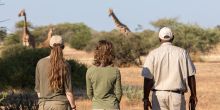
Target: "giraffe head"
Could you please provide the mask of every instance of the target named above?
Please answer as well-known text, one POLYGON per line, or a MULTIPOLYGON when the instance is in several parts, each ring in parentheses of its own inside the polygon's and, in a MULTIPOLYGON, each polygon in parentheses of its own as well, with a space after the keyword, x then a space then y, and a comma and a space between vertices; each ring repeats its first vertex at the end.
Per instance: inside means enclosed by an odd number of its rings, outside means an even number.
POLYGON ((108 9, 109 16, 112 16, 113 12, 114 14, 113 9, 109 8, 109 11, 108 9))
POLYGON ((19 17, 24 16, 26 16, 25 10, 23 8, 19 13, 18 15, 19 17))

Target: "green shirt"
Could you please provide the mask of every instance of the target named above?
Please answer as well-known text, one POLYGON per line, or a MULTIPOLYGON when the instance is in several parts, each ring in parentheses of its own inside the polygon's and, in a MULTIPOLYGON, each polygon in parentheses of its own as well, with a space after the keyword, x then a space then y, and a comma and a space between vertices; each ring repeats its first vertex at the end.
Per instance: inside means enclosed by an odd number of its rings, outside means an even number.
POLYGON ((121 81, 120 71, 116 68, 111 66, 104 67, 100 67, 92 66, 87 70, 86 79, 87 93, 88 97, 92 100, 93 109, 119 109, 120 107, 119 102, 120 104, 121 96, 122 96, 121 81))
MULTIPOLYGON (((39 102, 46 100, 63 101, 68 101, 66 96, 66 92, 72 92, 71 75, 71 73, 67 73, 66 76, 65 81, 62 88, 56 91, 52 91, 50 88, 48 74, 51 67, 50 64, 50 59, 49 57, 45 57, 45 58, 40 59, 37 64, 36 68, 35 77, 35 91, 38 93, 40 93, 39 102)), ((70 70, 70 65, 69 67, 69 72, 70 70)), ((69 65, 67 62, 66 63, 69 65)))

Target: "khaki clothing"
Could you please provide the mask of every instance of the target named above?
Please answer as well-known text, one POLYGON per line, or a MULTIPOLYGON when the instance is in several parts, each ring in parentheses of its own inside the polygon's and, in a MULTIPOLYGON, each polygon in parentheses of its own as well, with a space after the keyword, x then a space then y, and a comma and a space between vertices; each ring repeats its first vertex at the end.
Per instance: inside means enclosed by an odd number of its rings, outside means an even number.
POLYGON ((39 105, 39 109, 37 110, 71 110, 71 108, 69 104, 69 103, 64 102, 60 101, 44 101, 46 102, 41 102, 39 105))
POLYGON ((179 90, 185 92, 187 91, 187 87, 188 83, 187 78, 189 76, 195 75, 196 72, 195 67, 190 58, 189 54, 183 49, 179 47, 174 46, 169 42, 165 42, 167 43, 160 44, 162 45, 158 48, 150 52, 148 56, 147 55, 146 60, 143 67, 142 76, 154 80, 154 84, 153 89, 160 90, 179 90))
POLYGON ((187 91, 188 79, 189 76, 193 76, 196 72, 195 67, 190 58, 189 54, 183 49, 179 47, 173 46, 170 42, 166 42, 166 43, 161 44, 161 46, 155 49, 149 53, 144 64, 142 72, 142 76, 154 80, 154 84, 152 88, 154 92, 153 91, 152 98, 152 106, 153 110, 186 110, 186 106, 185 99, 183 93, 187 91))
POLYGON ((88 97, 92 100, 92 108, 95 109, 103 109, 108 110, 117 109, 121 108, 119 104, 122 96, 121 80, 120 71, 116 68, 111 66, 103 67, 91 66, 87 71, 86 75, 86 79, 87 93, 88 97))
POLYGON ((155 91, 157 92, 153 92, 152 97, 152 109, 155 110, 186 110, 186 102, 184 96, 184 95, 172 92, 162 91, 155 91))
MULTIPOLYGON (((35 91, 38 93, 40 93, 39 100, 39 105, 40 103, 44 103, 46 102, 44 101, 49 101, 45 103, 51 102, 52 101, 63 101, 59 103, 67 103, 68 101, 67 97, 66 96, 66 92, 72 92, 71 74, 72 73, 67 73, 64 81, 65 81, 62 88, 56 91, 52 91, 50 88, 48 75, 51 67, 50 66, 50 59, 49 57, 45 57, 45 58, 40 59, 37 64, 36 68, 35 79, 35 91)), ((70 69, 70 65, 69 67, 69 71, 71 71, 70 69)), ((67 61, 66 63, 68 64, 67 61)))

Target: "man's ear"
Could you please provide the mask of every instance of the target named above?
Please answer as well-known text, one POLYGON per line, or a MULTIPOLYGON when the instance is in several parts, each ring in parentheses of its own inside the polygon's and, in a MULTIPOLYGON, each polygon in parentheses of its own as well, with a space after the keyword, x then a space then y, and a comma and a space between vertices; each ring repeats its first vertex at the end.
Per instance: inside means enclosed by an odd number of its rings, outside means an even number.
POLYGON ((174 39, 174 34, 173 37, 171 40, 172 43, 174 39))
POLYGON ((159 41, 162 42, 162 41, 159 37, 159 41))
POLYGON ((65 47, 65 45, 62 45, 61 48, 64 49, 65 47))

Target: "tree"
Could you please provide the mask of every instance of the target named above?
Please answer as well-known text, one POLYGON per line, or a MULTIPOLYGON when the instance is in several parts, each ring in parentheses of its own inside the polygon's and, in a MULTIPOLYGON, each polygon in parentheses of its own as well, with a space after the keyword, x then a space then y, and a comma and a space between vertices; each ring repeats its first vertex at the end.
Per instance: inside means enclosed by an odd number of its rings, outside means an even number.
MULTIPOLYGON (((23 29, 24 25, 24 21, 22 20, 20 21, 18 21, 15 25, 16 29, 23 29)), ((27 22, 27 27, 32 28, 34 28, 31 22, 27 22)))
POLYGON ((36 41, 39 45, 39 43, 44 41, 47 37, 47 32, 48 34, 49 27, 53 27, 54 29, 53 35, 61 35, 66 43, 71 44, 69 45, 73 48, 79 49, 83 49, 87 44, 90 41, 91 37, 91 29, 89 27, 82 23, 62 23, 60 24, 52 25, 36 27, 34 29, 32 32, 36 39, 36 41))
POLYGON ((91 35, 90 28, 89 29, 86 25, 82 24, 77 24, 74 31, 76 32, 71 36, 70 41, 70 43, 69 41, 71 47, 82 50, 83 49, 85 48, 88 43, 91 39, 91 35))
POLYGON ((1 27, 0 30, 0 45, 2 43, 4 38, 6 37, 7 33, 5 28, 1 27))
POLYGON ((92 38, 93 38, 87 45, 85 50, 89 51, 93 51, 99 40, 106 40, 111 41, 114 47, 114 51, 115 59, 114 64, 118 66, 124 66, 135 65, 139 65, 140 62, 138 60, 139 56, 140 56, 143 49, 141 45, 141 37, 133 34, 129 35, 126 37, 122 34, 116 30, 112 30, 111 32, 98 32, 94 33, 92 38))
POLYGON ((3 43, 5 46, 12 45, 20 43, 20 38, 18 34, 10 34, 5 37, 4 38, 4 43, 3 43))
POLYGON ((192 53, 200 52, 204 53, 209 51, 211 49, 218 43, 220 39, 220 35, 219 32, 214 29, 206 29, 202 28, 198 25, 194 24, 186 24, 178 22, 176 18, 170 18, 172 19, 163 18, 165 19, 160 19, 154 22, 152 22, 152 25, 157 28, 162 28, 160 27, 166 26, 171 28, 175 37, 174 42, 175 45, 182 47, 189 51, 194 52, 192 53))

